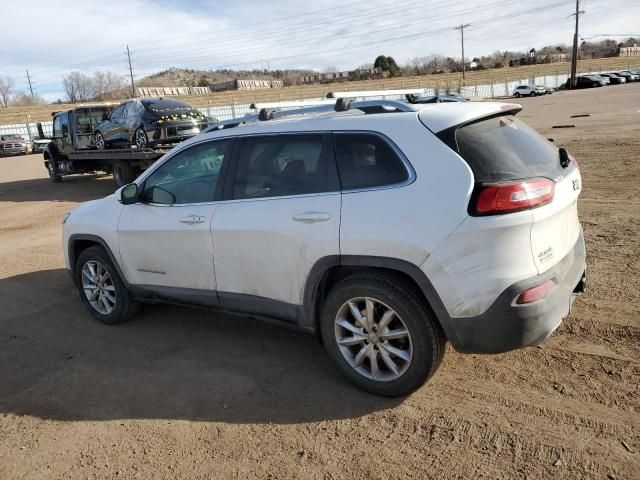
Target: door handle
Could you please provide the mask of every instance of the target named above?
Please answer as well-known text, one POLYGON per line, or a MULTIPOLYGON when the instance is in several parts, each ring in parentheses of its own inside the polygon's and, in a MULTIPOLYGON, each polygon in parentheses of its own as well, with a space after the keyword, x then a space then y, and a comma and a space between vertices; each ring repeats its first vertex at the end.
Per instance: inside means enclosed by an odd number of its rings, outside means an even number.
POLYGON ((329 213, 321 212, 309 211, 294 215, 292 218, 295 221, 305 223, 313 223, 326 221, 330 219, 331 215, 329 213))
POLYGON ((196 224, 203 223, 206 221, 206 217, 202 216, 193 215, 189 215, 178 220, 181 224, 182 223, 190 225, 196 224))

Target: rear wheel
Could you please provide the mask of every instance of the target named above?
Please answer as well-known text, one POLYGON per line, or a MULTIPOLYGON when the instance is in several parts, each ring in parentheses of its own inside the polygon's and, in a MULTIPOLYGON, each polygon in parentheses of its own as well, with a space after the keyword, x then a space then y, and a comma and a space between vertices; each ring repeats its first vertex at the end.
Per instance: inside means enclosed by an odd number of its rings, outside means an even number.
POLYGON ((124 161, 116 161, 113 165, 113 175, 115 182, 118 187, 121 187, 130 183, 136 178, 135 170, 130 164, 124 161))
POLYGON ((98 246, 94 246, 82 251, 78 258, 75 268, 75 280, 82 299, 92 316, 101 322, 107 324, 115 324, 123 322, 137 315, 141 309, 141 304, 135 301, 121 279, 116 269, 104 249, 98 246))
POLYGON ((378 275, 356 275, 338 282, 330 292, 323 306, 321 320, 321 332, 324 345, 333 360, 348 379, 357 386, 371 393, 387 396, 401 396, 413 392, 431 377, 438 367, 444 355, 445 341, 444 335, 427 307, 414 291, 393 277, 378 275))
POLYGON ((536 96, 536 93, 534 92, 530 92, 529 96, 532 97, 536 96))

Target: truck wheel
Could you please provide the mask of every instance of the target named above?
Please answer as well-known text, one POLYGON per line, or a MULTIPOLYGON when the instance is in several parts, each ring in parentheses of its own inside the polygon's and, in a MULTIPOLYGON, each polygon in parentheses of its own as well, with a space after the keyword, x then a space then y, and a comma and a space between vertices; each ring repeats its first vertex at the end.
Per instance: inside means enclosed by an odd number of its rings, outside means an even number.
POLYGON ((136 178, 135 172, 132 166, 128 163, 124 161, 116 161, 113 165, 113 175, 115 182, 118 187, 121 187, 130 183, 136 178))
POLYGON ((146 133, 144 129, 142 128, 138 128, 134 133, 134 140, 137 148, 142 149, 146 148, 148 144, 148 138, 146 133))
POLYGON ((52 183, 60 183, 62 180, 62 176, 56 172, 55 166, 55 162, 52 158, 46 164, 49 175, 49 177, 52 183))
POLYGON ((82 299, 92 316, 103 323, 111 325, 123 322, 137 315, 141 309, 141 304, 135 300, 121 279, 116 269, 104 249, 98 246, 93 246, 81 252, 75 266, 75 281, 82 299))
POLYGON ((322 308, 320 324, 323 343, 331 358, 350 381, 362 389, 375 394, 387 396, 399 396, 412 393, 431 377, 439 366, 444 355, 445 336, 424 301, 409 287, 394 277, 374 274, 363 274, 349 277, 337 283, 329 293, 322 308))
POLYGON ((101 132, 98 131, 94 133, 94 143, 97 149, 100 150, 104 150, 106 147, 106 143, 104 137, 101 133, 101 132))

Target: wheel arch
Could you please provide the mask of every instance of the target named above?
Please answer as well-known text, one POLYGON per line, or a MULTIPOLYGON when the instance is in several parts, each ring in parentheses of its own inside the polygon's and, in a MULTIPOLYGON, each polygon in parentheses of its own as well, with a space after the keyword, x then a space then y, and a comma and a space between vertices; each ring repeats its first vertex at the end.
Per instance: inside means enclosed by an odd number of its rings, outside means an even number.
POLYGON ((129 288, 129 284, 114 255, 111 249, 105 240, 98 236, 87 234, 75 234, 70 236, 68 243, 68 251, 69 265, 72 276, 75 280, 75 270, 76 262, 80 254, 85 250, 91 247, 96 246, 102 247, 108 255, 123 283, 129 288))
POLYGON ((389 257, 349 255, 336 255, 319 259, 311 270, 306 283, 303 298, 302 310, 299 321, 301 327, 306 329, 319 331, 320 309, 324 299, 332 287, 339 281, 349 276, 360 273, 379 273, 386 276, 391 276, 403 283, 413 290, 423 299, 447 337, 452 338, 455 334, 448 313, 435 289, 428 278, 418 266, 406 261, 389 257))

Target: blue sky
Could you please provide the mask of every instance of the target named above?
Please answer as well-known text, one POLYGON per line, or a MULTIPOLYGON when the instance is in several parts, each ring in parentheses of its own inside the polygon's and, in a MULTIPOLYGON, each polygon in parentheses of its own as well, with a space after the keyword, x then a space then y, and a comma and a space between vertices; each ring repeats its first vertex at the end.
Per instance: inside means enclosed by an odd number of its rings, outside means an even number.
MULTIPOLYGON (((288 0, 269 1, 189 0, 111 0, 104 2, 45 0, 4 0, 3 5, 3 26, 0 32, 0 76, 13 77, 17 90, 26 90, 26 68, 30 71, 36 91, 50 101, 63 96, 61 77, 74 69, 87 73, 107 70, 127 76, 126 45, 130 45, 135 76, 139 78, 146 74, 172 67, 203 68, 258 68, 262 65, 276 68, 350 69, 372 61, 379 54, 393 55, 399 63, 430 54, 460 56, 459 33, 451 27, 463 23, 472 24, 465 32, 467 58, 499 50, 524 50, 545 45, 572 42, 573 18, 569 16, 575 8, 570 1, 550 0, 515 1, 511 0, 316 0, 312 2, 288 0), (522 14, 527 9, 541 9, 534 13, 522 14)), ((601 34, 640 34, 640 1, 582 0, 582 8, 587 12, 581 19, 581 34, 585 37, 601 34)))

